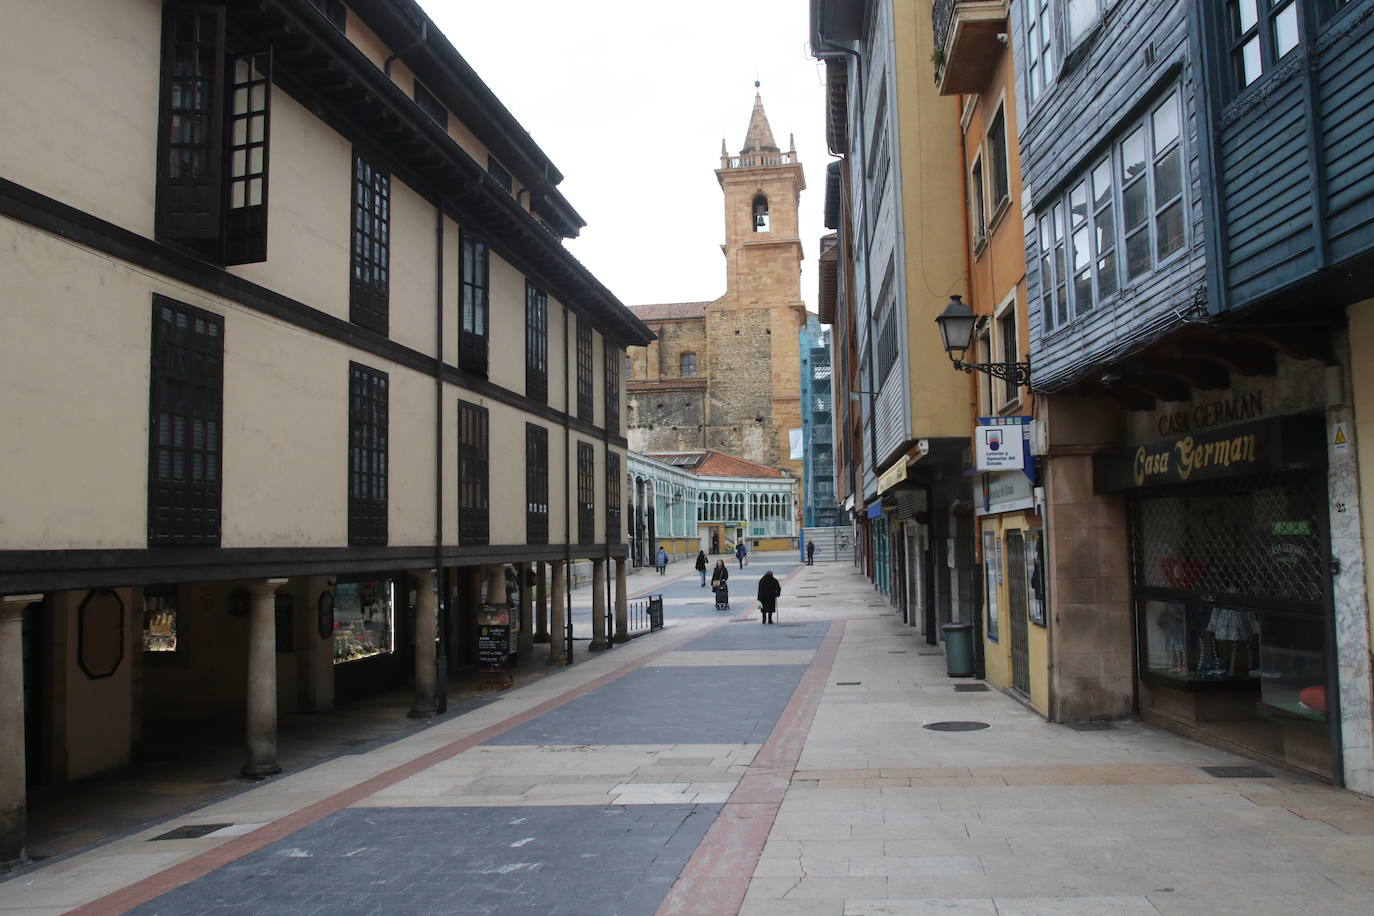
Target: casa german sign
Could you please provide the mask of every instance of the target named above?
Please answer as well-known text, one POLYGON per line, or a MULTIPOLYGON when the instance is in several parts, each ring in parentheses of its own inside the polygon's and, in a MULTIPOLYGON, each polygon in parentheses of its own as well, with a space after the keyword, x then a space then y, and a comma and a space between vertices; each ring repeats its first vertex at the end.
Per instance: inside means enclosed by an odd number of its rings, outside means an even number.
POLYGON ((1173 437, 1123 451, 1094 455, 1094 491, 1109 492, 1144 487, 1173 485, 1323 466, 1325 459, 1325 426, 1322 417, 1314 415, 1292 415, 1173 437))

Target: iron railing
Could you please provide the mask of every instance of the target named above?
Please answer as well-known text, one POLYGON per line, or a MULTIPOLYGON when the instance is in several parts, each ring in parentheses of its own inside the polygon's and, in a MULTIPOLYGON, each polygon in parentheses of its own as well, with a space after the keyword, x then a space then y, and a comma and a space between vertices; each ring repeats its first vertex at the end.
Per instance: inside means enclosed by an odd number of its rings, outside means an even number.
POLYGON ((951 27, 956 0, 935 0, 932 12, 932 22, 934 37, 934 52, 938 71, 943 64, 943 54, 948 34, 951 27))

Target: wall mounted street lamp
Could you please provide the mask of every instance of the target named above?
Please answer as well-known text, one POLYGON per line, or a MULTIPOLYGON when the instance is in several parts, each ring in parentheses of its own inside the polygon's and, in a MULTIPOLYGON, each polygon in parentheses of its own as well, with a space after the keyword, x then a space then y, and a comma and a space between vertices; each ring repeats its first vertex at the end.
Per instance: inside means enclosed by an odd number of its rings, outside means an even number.
POLYGON ((1009 363, 965 363, 962 358, 971 345, 973 333, 978 320, 970 308, 962 302, 962 296, 953 295, 945 310, 934 319, 938 326, 944 348, 955 369, 971 374, 976 370, 1011 383, 1016 386, 1028 386, 1030 376, 1030 365, 1028 361, 1009 363))

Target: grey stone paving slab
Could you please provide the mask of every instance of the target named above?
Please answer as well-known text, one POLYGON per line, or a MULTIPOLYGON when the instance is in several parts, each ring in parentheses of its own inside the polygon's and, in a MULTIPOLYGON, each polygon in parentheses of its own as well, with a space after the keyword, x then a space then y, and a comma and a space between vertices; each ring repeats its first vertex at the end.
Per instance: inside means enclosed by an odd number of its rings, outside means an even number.
POLYGON ((754 619, 751 626, 742 624, 715 629, 683 645, 678 651, 701 651, 779 649, 787 650, 818 649, 829 627, 829 621, 786 622, 766 626, 754 619))
POLYGON ((762 743, 768 736, 806 669, 804 665, 642 667, 566 704, 496 736, 487 745, 536 745, 737 744, 762 743))
POLYGON ((597 914, 651 914, 656 910, 721 808, 717 805, 648 805, 596 807, 576 806, 466 808, 345 809, 129 912, 140 914, 205 914, 243 916, 290 914, 597 914))

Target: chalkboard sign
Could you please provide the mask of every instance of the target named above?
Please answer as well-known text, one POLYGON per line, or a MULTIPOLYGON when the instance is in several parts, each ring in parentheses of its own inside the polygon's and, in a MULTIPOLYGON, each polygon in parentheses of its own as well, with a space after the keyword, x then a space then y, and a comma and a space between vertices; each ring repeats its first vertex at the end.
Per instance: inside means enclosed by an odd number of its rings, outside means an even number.
POLYGON ((649 618, 650 626, 650 631, 663 629, 663 597, 659 595, 649 597, 647 613, 649 618))
POLYGON ((502 671, 507 668, 510 636, 508 625, 485 624, 479 626, 477 652, 478 668, 484 671, 502 671))

